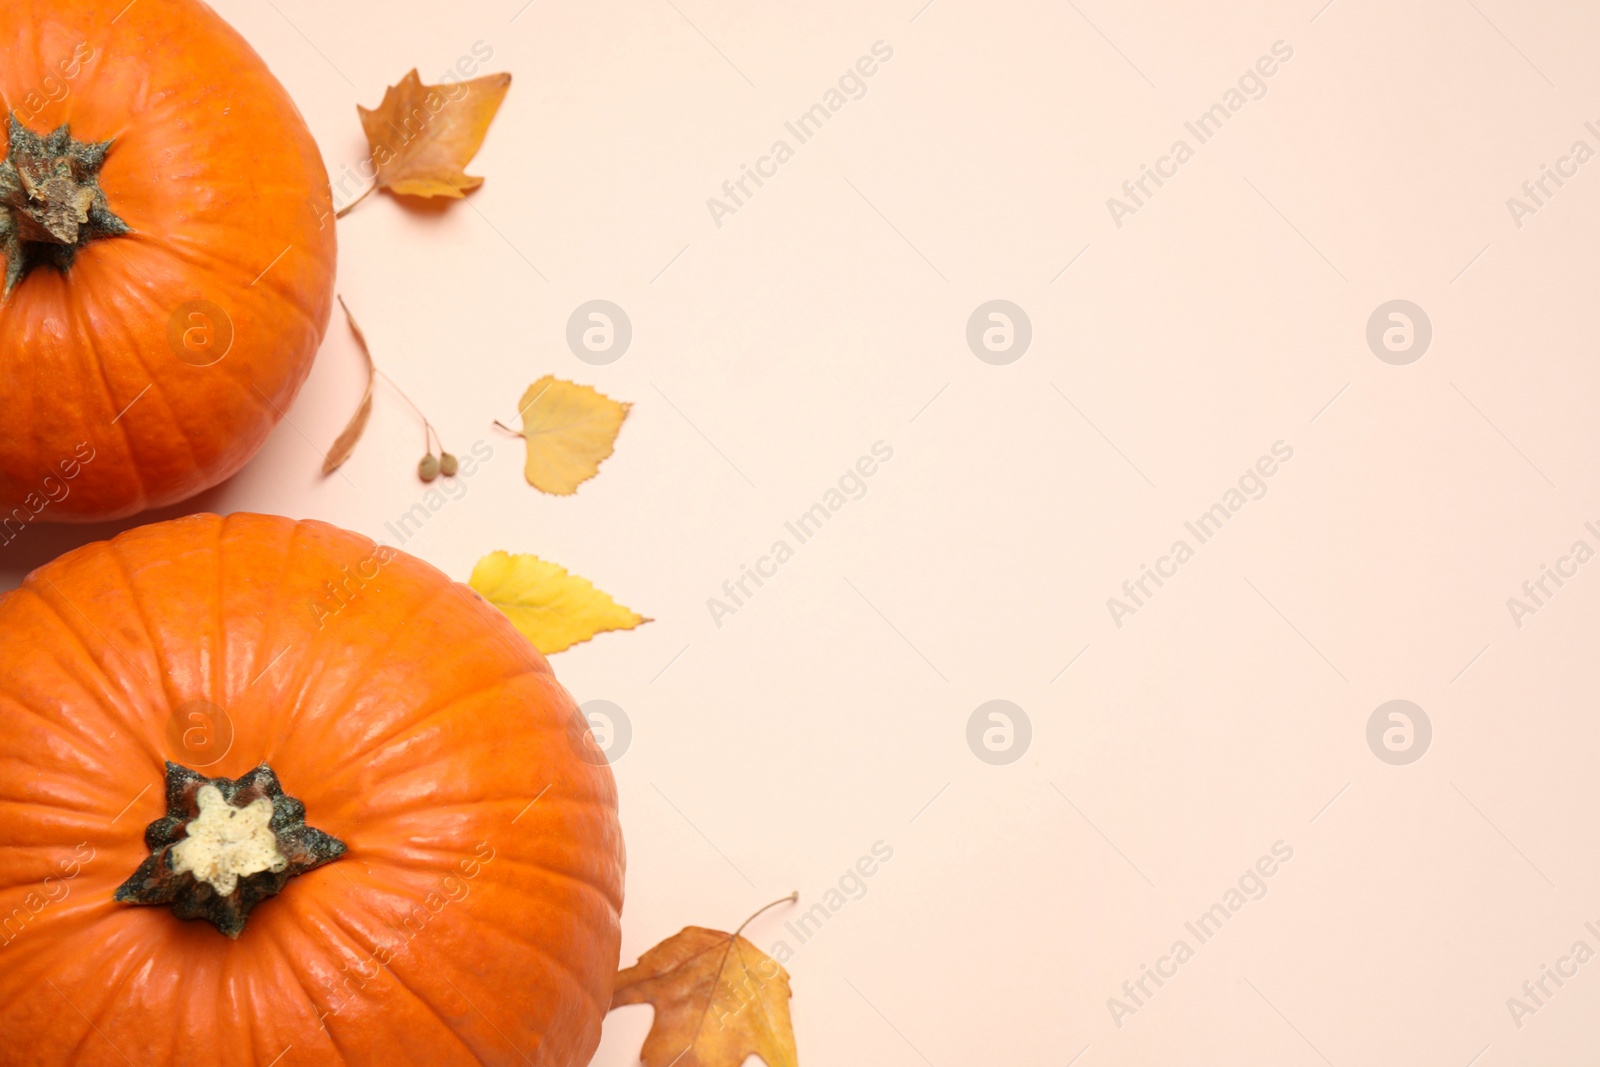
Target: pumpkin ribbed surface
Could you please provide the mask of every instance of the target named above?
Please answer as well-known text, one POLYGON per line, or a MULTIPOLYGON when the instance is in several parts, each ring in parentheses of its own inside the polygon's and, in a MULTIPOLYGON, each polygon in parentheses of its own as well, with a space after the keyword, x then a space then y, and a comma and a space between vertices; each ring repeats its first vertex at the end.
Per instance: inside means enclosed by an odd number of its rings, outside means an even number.
POLYGON ((572 742, 576 708, 541 657, 490 604, 421 561, 326 524, 252 515, 199 515, 145 527, 75 551, 36 571, 0 606, 0 1046, 1 1065, 354 1065, 585 1064, 596 1047, 618 959, 623 859, 613 776, 572 742), (267 763, 313 824, 348 847, 343 856, 300 875, 255 908, 237 941, 202 920, 180 921, 169 908, 118 904, 112 894, 150 855, 144 829, 166 814, 166 762, 194 765, 198 740, 172 727, 175 708, 219 708, 204 724, 212 740, 231 731, 225 755, 212 748, 199 775, 235 779, 267 763))
POLYGON ((232 476, 259 448, 301 388, 329 321, 336 252, 330 188, 318 149, 289 96, 248 44, 204 4, 191 0, 6 0, 0 7, 0 97, 30 134, 44 137, 65 124, 76 142, 112 142, 97 177, 106 204, 129 232, 88 241, 65 267, 36 264, 0 303, 0 406, 8 422, 0 443, 0 520, 7 541, 27 522, 111 519, 183 500, 232 476))

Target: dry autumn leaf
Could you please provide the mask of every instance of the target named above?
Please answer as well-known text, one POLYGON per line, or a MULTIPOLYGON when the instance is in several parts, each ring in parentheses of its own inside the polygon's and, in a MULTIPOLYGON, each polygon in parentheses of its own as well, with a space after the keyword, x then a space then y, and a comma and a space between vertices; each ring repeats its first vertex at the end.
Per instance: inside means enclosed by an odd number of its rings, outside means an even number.
POLYGON ((511 74, 502 73, 448 85, 426 86, 413 68, 397 85, 389 87, 377 110, 357 107, 377 171, 374 188, 386 188, 403 196, 460 198, 483 183, 483 178, 467 175, 463 168, 476 155, 511 83, 511 74))
POLYGON ((484 557, 476 564, 468 584, 509 618, 515 627, 543 654, 552 655, 607 631, 630 630, 650 620, 619 604, 588 581, 534 555, 499 551, 484 557))
POLYGON ((782 966, 740 935, 753 919, 772 907, 798 900, 797 894, 762 909, 732 934, 691 926, 644 953, 636 965, 618 974, 611 1009, 649 1002, 656 1011, 641 1054, 645 1067, 741 1067, 749 1055, 757 1055, 770 1067, 799 1067, 789 1008, 789 976, 782 966))
POLYGON ((339 469, 351 455, 365 432, 373 409, 373 396, 376 379, 381 375, 414 411, 424 425, 426 454, 418 469, 422 482, 431 482, 441 474, 452 478, 458 470, 458 460, 443 448, 442 440, 429 420, 391 378, 378 369, 364 334, 340 295, 339 299, 366 365, 367 382, 364 396, 357 410, 324 457, 323 475, 330 475, 339 469), (435 456, 433 451, 436 441, 442 455, 435 456))
POLYGON ((528 483, 545 492, 558 495, 572 495, 581 483, 597 475, 600 464, 613 453, 615 439, 632 405, 612 400, 592 388, 545 375, 528 388, 519 405, 527 451, 525 474, 528 483))
POLYGON ((367 381, 363 399, 348 424, 335 441, 326 455, 323 470, 323 475, 331 475, 349 458, 365 430, 372 411, 376 368, 365 336, 351 314, 341 295, 339 300, 364 360, 367 372, 367 381))

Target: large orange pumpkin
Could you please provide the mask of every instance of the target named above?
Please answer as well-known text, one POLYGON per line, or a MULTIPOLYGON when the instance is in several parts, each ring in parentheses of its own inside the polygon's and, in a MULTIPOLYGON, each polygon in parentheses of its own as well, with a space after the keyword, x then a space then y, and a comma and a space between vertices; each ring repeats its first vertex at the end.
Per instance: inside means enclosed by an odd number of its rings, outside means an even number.
POLYGON ((623 857, 613 777, 543 657, 486 601, 418 560, 326 524, 252 515, 199 515, 148 526, 75 551, 36 571, 0 604, 0 1063, 8 1067, 254 1067, 511 1064, 582 1067, 595 1051, 618 960, 623 857))
POLYGON ((6 108, 6 162, 0 165, 0 254, 7 260, 0 320, 0 542, 9 541, 30 521, 85 521, 120 517, 188 498, 234 474, 258 450, 305 380, 329 319, 336 249, 330 189, 319 151, 288 95, 245 41, 198 0, 5 0, 0 5, 0 95, 6 108))

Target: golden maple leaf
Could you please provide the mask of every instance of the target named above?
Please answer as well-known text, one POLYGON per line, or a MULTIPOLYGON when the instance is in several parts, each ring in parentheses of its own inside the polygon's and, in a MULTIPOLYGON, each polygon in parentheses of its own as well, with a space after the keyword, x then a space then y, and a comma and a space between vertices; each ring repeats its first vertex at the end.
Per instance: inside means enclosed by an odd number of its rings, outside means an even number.
POLYGON ((469 585, 503 613, 542 654, 551 655, 588 640, 603 632, 632 629, 650 620, 621 605, 584 578, 569 573, 565 568, 529 554, 513 555, 500 550, 479 560, 469 580, 469 585))
MULTIPOLYGON (((646 1067, 741 1067, 749 1055, 757 1055, 770 1067, 799 1067, 789 1007, 790 993, 789 976, 782 966, 740 935, 748 922, 733 934, 696 927, 687 928, 643 954, 636 965, 617 974, 611 1009, 649 1002, 656 1013, 641 1053, 646 1067)), ((776 903, 788 903, 798 899, 797 895, 776 903)))
POLYGON ((558 495, 572 495, 581 483, 597 475, 600 464, 613 453, 615 439, 632 405, 608 398, 591 387, 578 385, 546 375, 528 387, 519 405, 527 451, 525 474, 528 483, 545 492, 558 495))
POLYGON ((459 198, 483 183, 483 178, 467 175, 463 168, 476 155, 510 85, 511 75, 504 72, 450 85, 426 86, 413 68, 398 84, 388 88, 377 110, 357 107, 377 171, 374 188, 388 188, 398 195, 459 198))

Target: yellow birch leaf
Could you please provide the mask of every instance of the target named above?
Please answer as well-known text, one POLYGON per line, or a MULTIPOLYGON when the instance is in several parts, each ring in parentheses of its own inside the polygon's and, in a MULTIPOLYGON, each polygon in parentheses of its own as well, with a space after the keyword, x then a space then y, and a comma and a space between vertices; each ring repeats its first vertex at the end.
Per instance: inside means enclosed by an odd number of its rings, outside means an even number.
POLYGON ((520 409, 527 452, 525 475, 530 485, 554 495, 572 495, 581 483, 597 475, 600 464, 613 453, 615 440, 632 404, 616 402, 593 389, 547 375, 532 384, 521 399, 520 409))
POLYGON ((607 631, 630 630, 650 620, 619 604, 588 581, 534 555, 498 551, 482 558, 474 568, 468 584, 509 618, 513 625, 543 654, 552 655, 607 631))
POLYGON ((424 86, 414 68, 396 85, 388 88, 378 109, 357 108, 377 171, 374 188, 388 188, 398 195, 458 198, 482 184, 483 178, 467 175, 463 168, 476 155, 511 83, 511 74, 501 73, 447 85, 424 86))

